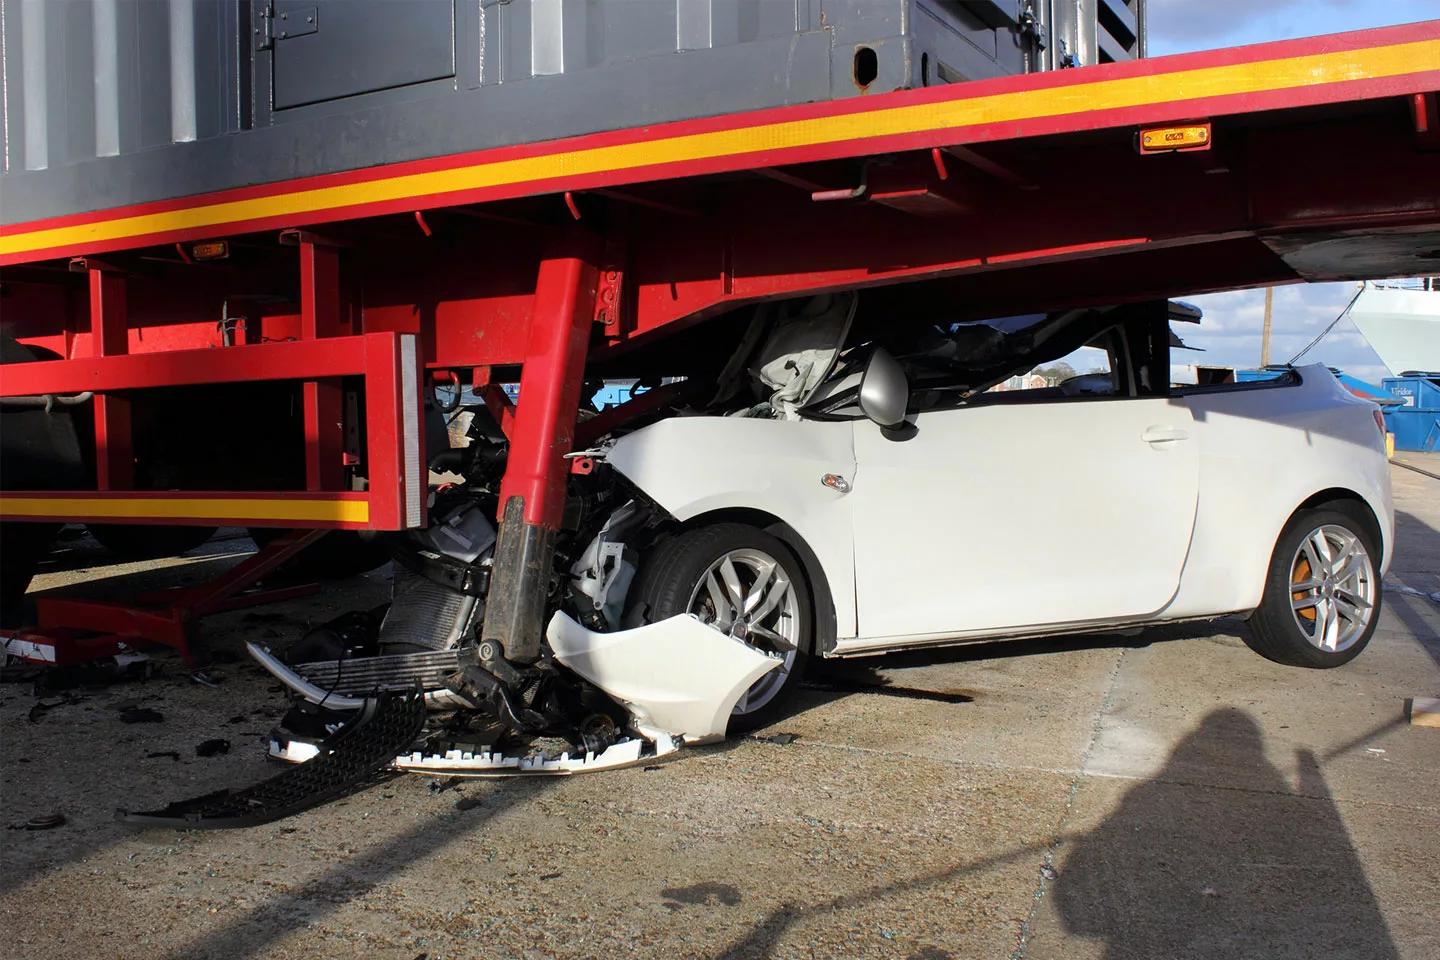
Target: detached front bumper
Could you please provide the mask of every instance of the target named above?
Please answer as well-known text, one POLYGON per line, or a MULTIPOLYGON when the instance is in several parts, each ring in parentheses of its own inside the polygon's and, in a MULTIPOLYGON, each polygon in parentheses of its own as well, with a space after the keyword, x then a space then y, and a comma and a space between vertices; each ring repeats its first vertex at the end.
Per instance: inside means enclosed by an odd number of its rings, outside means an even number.
MULTIPOLYGON (((434 741, 395 758, 392 769, 437 775, 483 777, 561 775, 610 769, 653 761, 679 750, 679 746, 723 739, 733 708, 747 689, 781 663, 704 624, 693 616, 683 615, 631 630, 603 633, 587 630, 568 616, 556 612, 547 627, 547 639, 557 661, 622 704, 630 714, 629 737, 598 754, 588 752, 548 757, 507 755, 494 744, 450 742, 435 750, 434 741)), ((315 684, 266 650, 251 643, 250 652, 263 667, 302 699, 340 711, 359 709, 366 701, 355 689, 344 695, 315 684)), ((321 741, 275 734, 270 740, 270 757, 300 763, 321 754, 321 741)), ((432 709, 454 709, 454 694, 446 689, 426 690, 424 699, 432 709)), ((420 676, 397 673, 389 687, 412 686, 420 676)), ((357 670, 377 668, 382 657, 369 665, 346 661, 357 670)), ((423 655, 433 659, 453 652, 423 655)), ((407 661, 406 671, 418 669, 407 661)))
POLYGON ((662 735, 677 736, 692 744, 722 739, 737 701, 757 680, 782 663, 703 623, 691 615, 680 615, 635 629, 605 633, 590 632, 563 613, 554 614, 547 629, 547 638, 556 660, 628 707, 636 731, 652 739, 662 735))

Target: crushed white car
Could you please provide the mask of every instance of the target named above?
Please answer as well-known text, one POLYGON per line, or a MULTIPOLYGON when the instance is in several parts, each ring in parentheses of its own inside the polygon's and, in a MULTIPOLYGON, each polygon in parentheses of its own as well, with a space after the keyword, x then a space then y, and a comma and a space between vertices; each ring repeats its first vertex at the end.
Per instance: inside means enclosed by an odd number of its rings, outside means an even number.
POLYGON ((1347 392, 1323 365, 1284 370, 1266 382, 1181 387, 1170 384, 1171 322, 1198 321, 1198 310, 1165 301, 988 320, 889 327, 864 314, 854 293, 758 308, 709 368, 667 388, 674 401, 614 426, 583 452, 595 468, 574 475, 566 527, 557 543, 545 650, 533 666, 487 670, 475 649, 487 599, 505 443, 485 406, 474 408, 468 447, 443 452, 435 462, 465 479, 433 493, 431 529, 396 538, 393 600, 383 609, 341 617, 282 655, 255 648, 256 657, 295 692, 297 705, 271 745, 276 757, 312 757, 359 706, 380 695, 422 697, 430 718, 396 756, 391 768, 462 775, 575 773, 644 761, 778 717, 811 660, 1000 639, 1114 630, 1220 616, 1248 617, 1247 642, 1266 658, 1303 667, 1337 667, 1361 653, 1375 630, 1395 530, 1382 421, 1374 405, 1347 392), (1089 369, 1050 368, 1049 380, 1026 373, 1065 359, 1089 369))

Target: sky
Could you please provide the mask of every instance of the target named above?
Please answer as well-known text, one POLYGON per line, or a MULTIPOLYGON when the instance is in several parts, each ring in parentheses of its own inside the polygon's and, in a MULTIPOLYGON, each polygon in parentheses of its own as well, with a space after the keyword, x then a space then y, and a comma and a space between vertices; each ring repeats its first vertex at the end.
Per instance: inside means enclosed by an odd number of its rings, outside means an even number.
MULTIPOLYGON (((1440 18, 1440 0, 1149 0, 1149 55, 1154 56, 1376 27, 1440 18)), ((1206 349, 1204 353, 1176 352, 1172 359, 1177 363, 1250 367, 1259 365, 1264 293, 1262 289, 1189 298, 1203 309, 1206 317, 1198 328, 1180 324, 1178 331, 1187 344, 1206 349)), ((1355 284, 1299 284, 1275 288, 1270 362, 1286 362, 1340 314, 1357 289, 1355 284)), ((1323 362, 1375 383, 1389 374, 1348 317, 1305 357, 1303 362, 1323 362)))

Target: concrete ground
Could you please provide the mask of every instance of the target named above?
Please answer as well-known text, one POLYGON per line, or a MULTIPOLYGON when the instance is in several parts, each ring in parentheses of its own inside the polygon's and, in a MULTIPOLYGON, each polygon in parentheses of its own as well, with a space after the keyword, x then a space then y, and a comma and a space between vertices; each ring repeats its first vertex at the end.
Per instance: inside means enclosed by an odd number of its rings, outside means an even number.
MULTIPOLYGON (((259 671, 240 659, 214 667, 217 687, 193 682, 173 657, 163 677, 35 700, 26 682, 0 686, 5 816, 13 821, 58 811, 68 823, 50 832, 6 832, 0 890, 5 957, 263 958, 831 958, 1034 958, 1433 960, 1440 955, 1440 731, 1405 724, 1402 698, 1440 695, 1440 605, 1392 589, 1373 646, 1347 668, 1322 672, 1274 666, 1246 649, 1238 621, 1154 629, 1136 637, 1080 637, 861 662, 824 677, 773 731, 798 735, 786 745, 751 738, 693 751, 666 765, 560 780, 471 783, 437 792, 423 777, 405 777, 280 823, 244 831, 182 832, 134 828, 112 820, 114 807, 145 808, 267 775, 259 737, 283 709, 283 699, 259 671), (231 753, 199 759, 193 746, 212 736, 231 740, 231 753), (122 724, 120 711, 139 705, 162 713, 160 723, 122 724)), ((114 567, 86 541, 68 544, 35 587, 102 594, 212 573, 249 545, 237 533, 170 564, 114 567)), ((1428 593, 1440 591, 1440 479, 1395 467, 1400 546, 1389 583, 1428 593)), ((206 621, 222 654, 254 636, 281 644, 340 611, 383 599, 385 575, 372 573, 318 597, 206 621)))

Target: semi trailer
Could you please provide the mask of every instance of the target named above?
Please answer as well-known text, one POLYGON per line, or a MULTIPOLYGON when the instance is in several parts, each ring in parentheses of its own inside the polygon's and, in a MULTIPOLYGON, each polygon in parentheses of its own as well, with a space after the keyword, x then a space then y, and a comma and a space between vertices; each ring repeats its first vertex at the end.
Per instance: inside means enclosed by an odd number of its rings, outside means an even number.
MULTIPOLYGON (((291 530, 212 584, 150 605, 40 598, 14 649, 57 661, 144 639, 204 656, 197 621, 328 531, 380 532, 397 562, 392 604, 328 627, 312 660, 254 651, 303 701, 341 707, 378 764, 430 735, 407 768, 494 773, 524 764, 472 731, 436 745, 432 715, 478 718, 514 733, 561 736, 570 753, 529 763, 533 773, 605 767, 720 734, 791 649, 816 657, 874 650, 883 636, 963 641, 994 622, 867 634, 853 584, 833 583, 819 550, 771 508, 730 497, 678 507, 657 479, 703 462, 682 443, 642 469, 622 462, 643 436, 744 411, 784 423, 814 413, 815 389, 851 377, 855 403, 817 412, 833 420, 864 418, 903 447, 928 386, 966 403, 1058 345, 1115 342, 1110 396, 1078 383, 1084 402, 1149 397, 1168 405, 1169 296, 1279 283, 1397 276, 1431 270, 1440 241, 1439 22, 1156 59, 1145 58, 1141 2, 616 3, 509 2, 196 4, 5 4, 6 168, 0 183, 4 554, 29 562, 56 523, 234 526, 291 530), (634 605, 676 606, 635 550, 728 524, 762 532, 733 584, 722 570, 709 619, 688 608, 658 621, 634 605), (443 417, 459 394, 476 398, 467 446, 448 444, 443 417), (608 379, 652 386, 600 411, 585 401, 608 379), (364 657, 369 685, 340 691, 337 662, 364 657), (770 593, 778 554, 791 592, 770 593), (782 606, 796 635, 774 629, 782 606)), ((1285 513, 1362 503, 1349 527, 1330 516, 1325 551, 1365 549, 1368 575, 1344 564, 1323 576, 1373 584, 1387 557, 1387 494, 1353 477, 1302 495, 1285 513)), ((1336 614, 1328 592, 1294 628, 1338 656, 1373 625, 1336 614)), ((313 771, 353 748, 295 738, 271 747, 313 771)), ((722 429, 762 486, 783 451, 722 429)), ((1284 396, 1312 411, 1337 400, 1307 371, 1284 396)), ((1091 614, 1043 623, 998 623, 1014 636, 1116 619, 1091 614)), ((817 491, 842 497, 861 474, 833 469, 813 477, 817 491)), ((1325 432, 1368 450, 1350 411, 1325 432)), ((1185 429, 1144 440, 1154 452, 1184 449, 1185 429)), ((1277 639, 1268 654, 1295 662, 1309 655, 1277 639)))

